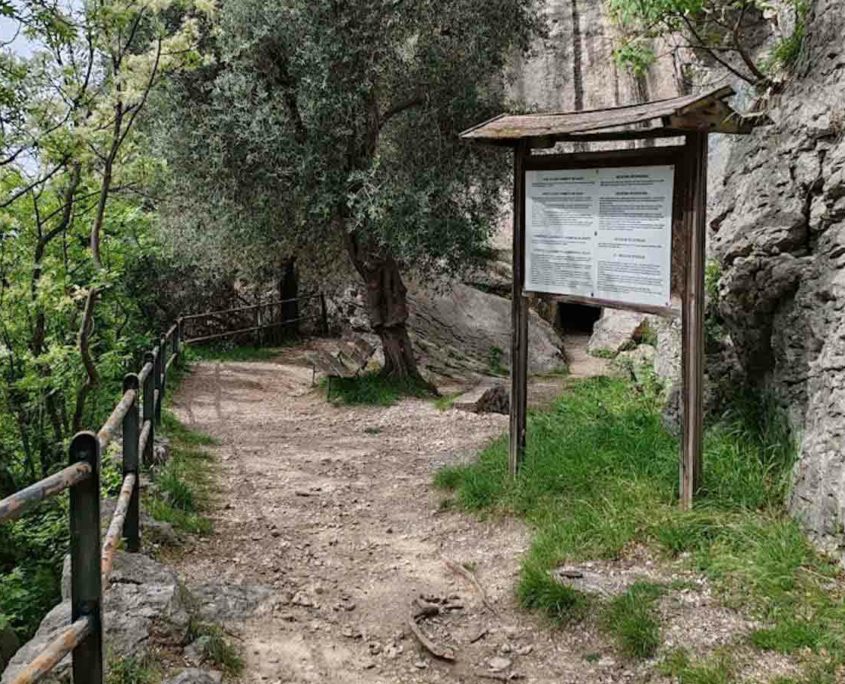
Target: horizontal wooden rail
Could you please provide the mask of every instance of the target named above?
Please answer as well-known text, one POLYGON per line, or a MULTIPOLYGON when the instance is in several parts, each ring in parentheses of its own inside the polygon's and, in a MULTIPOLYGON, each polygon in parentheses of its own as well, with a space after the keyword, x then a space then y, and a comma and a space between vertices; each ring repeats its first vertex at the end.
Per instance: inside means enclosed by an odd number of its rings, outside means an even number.
POLYGON ((247 311, 290 303, 306 301, 323 296, 321 292, 317 292, 299 297, 279 300, 273 300, 268 302, 222 310, 186 315, 180 318, 181 322, 193 320, 205 317, 218 316, 243 312, 247 311))
POLYGON ((41 654, 36 658, 12 680, 12 684, 31 684, 37 682, 52 671, 60 662, 91 634, 94 628, 94 619, 90 616, 83 616, 76 620, 47 646, 41 654))
POLYGON ((68 653, 73 653, 73 679, 76 684, 103 684, 102 597, 103 586, 107 584, 121 537, 125 540, 128 552, 140 550, 139 516, 140 500, 140 457, 150 462, 156 426, 160 421, 168 371, 180 354, 181 327, 178 322, 161 336, 144 356, 144 362, 139 374, 128 374, 124 377, 123 394, 106 421, 96 434, 89 432, 78 433, 72 440, 69 451, 71 464, 63 470, 0 501, 0 523, 17 518, 38 503, 65 490, 70 490, 71 624, 11 681, 17 684, 36 682, 48 674, 68 653), (123 483, 105 539, 100 536, 100 466, 102 453, 120 432, 123 440, 123 483))
POLYGON ((43 500, 58 494, 82 481, 91 475, 91 467, 85 463, 76 463, 65 468, 61 471, 38 482, 0 501, 0 523, 15 519, 43 500))
POLYGON ((98 439, 100 443, 100 448, 104 451, 113 438, 122 422, 124 417, 130 409, 134 407, 137 394, 137 390, 127 390, 111 414, 97 434, 98 439))
POLYGON ((318 314, 313 316, 299 317, 294 319, 246 328, 193 338, 184 339, 184 344, 194 344, 232 336, 274 328, 310 320, 316 320, 322 317, 318 314))
POLYGON ((114 556, 119 544, 127 513, 137 480, 137 475, 129 472, 124 479, 122 487, 118 497, 113 515, 103 543, 101 564, 102 584, 107 585, 112 569, 114 556))
POLYGON ((148 420, 144 422, 141 432, 139 440, 139 452, 144 453, 147 444, 151 433, 152 425, 152 421, 148 420))
POLYGON ((144 364, 141 370, 138 375, 139 382, 142 387, 146 378, 153 370, 153 363, 149 362, 144 364))

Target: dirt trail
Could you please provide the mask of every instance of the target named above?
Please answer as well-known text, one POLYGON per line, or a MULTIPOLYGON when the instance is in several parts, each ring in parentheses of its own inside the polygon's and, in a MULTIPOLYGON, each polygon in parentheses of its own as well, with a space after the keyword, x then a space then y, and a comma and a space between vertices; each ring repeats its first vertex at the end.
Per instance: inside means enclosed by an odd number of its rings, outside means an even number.
POLYGON ((588 636, 554 630, 518 607, 514 593, 521 555, 529 543, 529 532, 513 519, 481 521, 465 514, 438 510, 441 497, 430 484, 438 466, 468 458, 507 429, 507 417, 438 410, 430 401, 408 399, 390 408, 331 406, 312 384, 312 372, 301 349, 289 349, 272 362, 198 364, 179 392, 175 410, 186 423, 220 439, 221 490, 212 515, 216 531, 185 554, 177 567, 192 584, 213 581, 270 587, 272 597, 249 619, 225 624, 241 638, 246 662, 243 682, 485 682, 478 672, 502 679, 515 672, 529 682, 627 682, 612 658, 584 658, 584 654, 605 650, 588 636), (422 649, 407 627, 413 600, 421 595, 453 599, 464 607, 422 623, 427 635, 456 649, 456 663, 439 662, 422 649), (485 608, 471 585, 448 569, 443 559, 472 564, 498 615, 485 608))

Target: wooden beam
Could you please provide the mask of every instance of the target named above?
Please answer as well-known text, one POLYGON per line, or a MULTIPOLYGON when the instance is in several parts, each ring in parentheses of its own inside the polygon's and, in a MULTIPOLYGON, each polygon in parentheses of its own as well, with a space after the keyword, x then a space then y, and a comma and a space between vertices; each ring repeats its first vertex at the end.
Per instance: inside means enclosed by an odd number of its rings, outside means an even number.
POLYGON ((525 268, 525 163, 529 148, 524 143, 514 148, 513 244, 513 268, 511 330, 511 370, 509 469, 512 476, 517 474, 525 455, 526 436, 527 388, 528 302, 523 295, 525 268))
POLYGON ((687 171, 685 181, 684 227, 687 238, 687 259, 682 324, 682 355, 683 377, 682 400, 682 424, 683 430, 680 475, 680 504, 685 509, 689 509, 701 485, 702 460, 704 355, 704 285, 706 226, 708 136, 706 132, 690 133, 686 138, 687 156, 687 171))
POLYGON ((661 316, 668 318, 677 318, 682 315, 680 309, 673 307, 666 307, 654 305, 638 304, 595 298, 572 295, 553 294, 541 292, 535 292, 529 293, 527 292, 523 294, 535 294, 548 301, 580 304, 590 306, 605 308, 611 308, 632 311, 661 316))

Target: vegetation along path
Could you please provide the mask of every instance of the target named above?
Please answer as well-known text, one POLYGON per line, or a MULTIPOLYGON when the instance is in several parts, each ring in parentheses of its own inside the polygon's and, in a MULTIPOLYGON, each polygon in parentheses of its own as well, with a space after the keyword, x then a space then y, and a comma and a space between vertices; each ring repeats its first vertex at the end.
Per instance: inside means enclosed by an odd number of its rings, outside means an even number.
MULTIPOLYGON (((520 681, 588 684, 630 682, 661 684, 760 682, 833 684, 842 661, 840 576, 777 511, 781 491, 772 463, 781 451, 759 447, 737 428, 715 427, 708 438, 711 504, 687 517, 672 502, 677 445, 662 429, 647 388, 633 386, 624 378, 556 380, 569 388, 547 413, 533 417, 533 468, 512 488, 503 474, 504 447, 486 448, 507 429, 507 417, 442 410, 444 402, 409 398, 391 406, 337 406, 326 401, 324 389, 314 386, 306 347, 287 348, 267 361, 199 362, 181 387, 174 406, 182 421, 217 438, 222 473, 212 512, 214 532, 196 543, 177 563, 189 585, 224 583, 264 597, 258 609, 247 616, 223 609, 224 629, 238 638, 244 658, 243 682, 447 682, 520 681)), ((534 396, 552 392, 550 377, 536 383, 534 396)), ((590 375, 576 358, 571 358, 573 376, 590 375)))

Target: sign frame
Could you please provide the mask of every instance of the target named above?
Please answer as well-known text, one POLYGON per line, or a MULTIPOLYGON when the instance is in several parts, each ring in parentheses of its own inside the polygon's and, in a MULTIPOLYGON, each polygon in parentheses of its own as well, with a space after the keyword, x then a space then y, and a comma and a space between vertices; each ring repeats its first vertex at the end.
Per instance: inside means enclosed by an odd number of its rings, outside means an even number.
MULTIPOLYGON (((667 317, 681 317, 685 247, 684 242, 682 192, 686 184, 683 160, 684 146, 674 145, 640 149, 564 154, 526 155, 523 173, 530 171, 558 171, 629 167, 671 166, 674 170, 674 181, 671 224, 670 291, 671 305, 667 306, 633 303, 580 295, 548 293, 538 289, 526 290, 524 276, 522 285, 524 293, 543 297, 548 300, 635 311, 667 317)), ((527 182, 522 178, 523 186, 527 182)))
POLYGON ((551 301, 560 301, 637 311, 682 320, 682 372, 681 376, 682 432, 679 480, 680 505, 684 508, 691 508, 695 493, 700 490, 702 469, 704 338, 704 296, 706 194, 708 135, 705 131, 685 132, 683 145, 654 146, 635 149, 560 154, 532 153, 536 147, 526 140, 514 144, 513 258, 509 470, 515 477, 524 459, 526 442, 527 399, 528 299, 533 296, 541 296, 551 301), (670 307, 637 304, 570 295, 525 292, 526 240, 526 170, 562 170, 671 165, 675 168, 672 220, 670 307))

